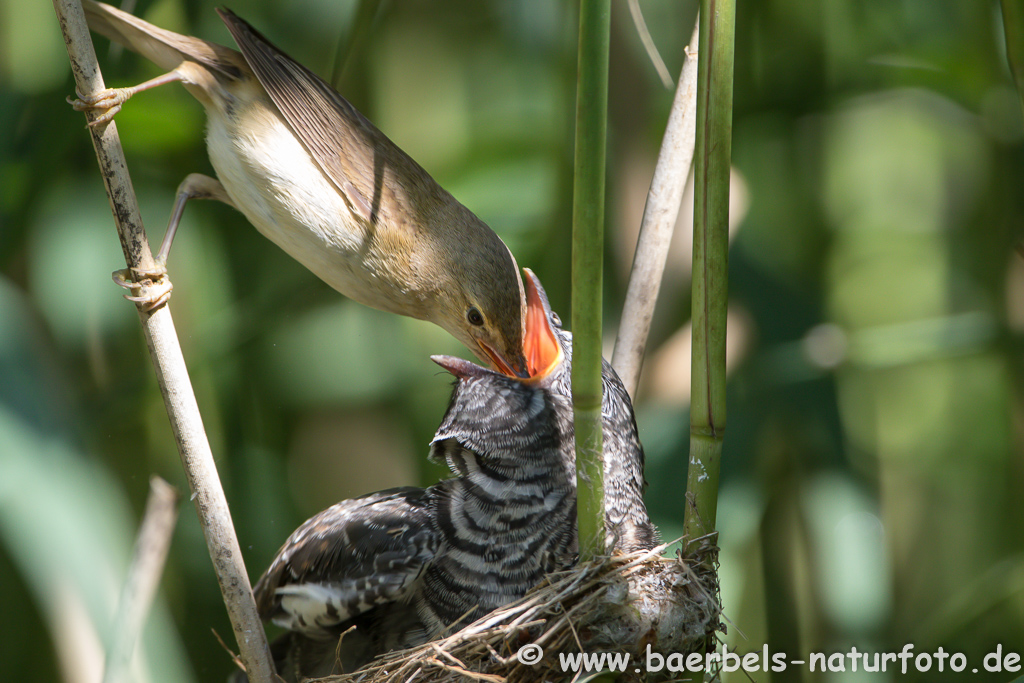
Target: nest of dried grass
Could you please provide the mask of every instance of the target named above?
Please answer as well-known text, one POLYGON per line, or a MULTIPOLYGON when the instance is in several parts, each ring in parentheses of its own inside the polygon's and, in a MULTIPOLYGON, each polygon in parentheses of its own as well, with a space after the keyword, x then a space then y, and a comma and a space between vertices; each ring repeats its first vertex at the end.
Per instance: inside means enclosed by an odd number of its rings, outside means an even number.
MULTIPOLYGON (((426 683, 473 680, 491 683, 512 683, 572 679, 562 669, 558 653, 629 652, 631 662, 643 662, 648 650, 663 654, 703 651, 722 627, 716 570, 717 548, 705 543, 697 552, 684 559, 660 557, 666 546, 647 551, 602 558, 551 576, 521 599, 482 618, 451 635, 414 648, 387 653, 357 672, 317 680, 333 683, 391 683, 415 681, 426 683), (543 649, 543 655, 537 662, 523 663, 516 654, 530 643, 543 649)), ((621 680, 644 679, 643 664, 638 676, 632 663, 621 680)))

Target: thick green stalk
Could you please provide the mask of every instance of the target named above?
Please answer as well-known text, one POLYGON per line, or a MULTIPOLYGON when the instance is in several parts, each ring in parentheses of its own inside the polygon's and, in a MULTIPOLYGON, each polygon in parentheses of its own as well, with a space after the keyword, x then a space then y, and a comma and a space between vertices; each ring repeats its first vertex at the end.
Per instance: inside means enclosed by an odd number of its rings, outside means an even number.
POLYGON ((601 409, 602 391, 601 369, 603 224, 610 19, 610 0, 581 0, 577 91, 572 266, 572 328, 574 333, 572 379, 576 449, 579 541, 581 559, 588 559, 604 552, 604 524, 601 409))
POLYGON ((691 540, 714 531, 715 527, 721 452, 726 420, 726 394, 725 353, 728 280, 728 218, 730 173, 735 10, 734 0, 700 0, 700 40, 698 53, 697 130, 696 136, 692 312, 693 337, 690 460, 687 485, 687 501, 684 529, 691 540))
POLYGON ((1024 111, 1024 0, 1001 0, 1007 57, 1016 85, 1018 95, 1024 111))

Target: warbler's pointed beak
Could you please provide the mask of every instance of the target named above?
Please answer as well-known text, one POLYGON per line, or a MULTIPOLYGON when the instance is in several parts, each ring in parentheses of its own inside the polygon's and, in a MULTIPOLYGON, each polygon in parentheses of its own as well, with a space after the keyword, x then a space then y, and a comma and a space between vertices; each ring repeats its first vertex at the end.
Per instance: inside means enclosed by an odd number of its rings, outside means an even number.
POLYGON ((528 378, 529 376, 526 360, 523 356, 512 360, 515 362, 515 366, 506 361, 502 355, 485 342, 479 340, 478 345, 495 370, 501 373, 512 377, 523 378, 528 378))
POLYGON ((527 371, 531 379, 538 379, 548 376, 563 358, 561 344, 551 324, 551 309, 546 295, 536 275, 529 268, 524 268, 525 277, 524 281, 527 303, 525 325, 524 350, 526 357, 527 371))

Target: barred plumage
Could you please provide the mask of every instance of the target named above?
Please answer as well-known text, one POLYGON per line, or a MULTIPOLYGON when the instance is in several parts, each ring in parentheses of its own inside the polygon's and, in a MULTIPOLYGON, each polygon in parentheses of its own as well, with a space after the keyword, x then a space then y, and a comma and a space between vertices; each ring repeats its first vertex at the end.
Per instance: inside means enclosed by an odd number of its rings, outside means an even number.
POLYGON ((399 600, 420 577, 425 566, 436 554, 440 541, 433 527, 434 503, 430 490, 404 487, 379 492, 340 502, 308 520, 289 537, 271 565, 253 588, 261 616, 289 630, 321 638, 336 636, 335 626, 378 605, 399 600))
MULTIPOLYGON (((644 478, 644 455, 630 398, 618 375, 606 360, 602 360, 602 406, 603 472, 606 537, 606 548, 610 551, 628 552, 653 548, 659 541, 658 533, 648 515, 643 495, 646 484, 644 478)), ((564 445, 566 459, 570 460, 575 471, 575 445, 573 423, 571 373, 572 333, 562 329, 559 317, 551 311, 547 297, 538 279, 529 269, 524 269, 527 294, 539 299, 546 314, 549 327, 556 337, 564 358, 562 362, 551 371, 550 390, 558 402, 558 414, 562 430, 571 435, 564 445)))
POLYGON ((575 472, 563 456, 562 447, 568 436, 557 417, 555 404, 543 383, 533 384, 513 379, 448 359, 447 366, 460 375, 450 406, 434 438, 430 457, 444 460, 458 476, 434 486, 438 497, 435 525, 445 545, 424 573, 420 611, 431 634, 436 634, 463 617, 476 618, 524 594, 548 572, 569 565, 575 557, 575 472))
MULTIPOLYGON (((526 380, 509 377, 455 358, 434 358, 457 377, 450 405, 432 442, 430 458, 445 461, 455 476, 425 489, 395 489, 341 502, 306 522, 289 539, 255 589, 261 614, 290 630, 274 647, 279 671, 287 681, 353 670, 382 652, 423 642, 524 595, 548 572, 570 565, 576 556, 575 463, 570 378, 571 334, 562 330, 536 277, 527 270, 526 287, 533 318, 528 315, 527 335, 546 335, 546 340, 532 342, 547 349, 535 357, 536 377, 526 380)), ((628 396, 615 372, 605 363, 603 405, 606 528, 609 549, 628 551, 655 546, 658 537, 643 503, 643 454, 628 396)))
POLYGON ((545 381, 521 381, 454 358, 435 358, 458 377, 449 407, 431 444, 431 459, 445 461, 456 476, 425 489, 401 488, 344 501, 315 516, 294 532, 255 588, 260 614, 290 631, 275 647, 279 672, 288 680, 353 670, 381 652, 413 645, 437 636, 453 625, 474 619, 522 595, 548 572, 570 565, 576 556, 574 468, 564 456, 565 423, 557 414, 559 407, 545 381), (343 637, 340 648, 336 639, 353 625, 357 628, 343 637))

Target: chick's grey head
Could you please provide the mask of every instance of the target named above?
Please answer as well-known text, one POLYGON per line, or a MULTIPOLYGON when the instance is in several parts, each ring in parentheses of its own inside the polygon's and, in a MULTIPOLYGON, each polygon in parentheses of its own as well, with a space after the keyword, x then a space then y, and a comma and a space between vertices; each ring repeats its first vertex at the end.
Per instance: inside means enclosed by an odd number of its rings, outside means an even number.
MULTIPOLYGON (((575 472, 575 451, 571 379, 572 334, 563 330, 536 275, 524 268, 526 304, 524 346, 528 379, 493 372, 459 359, 439 357, 433 359, 459 378, 449 409, 434 440, 433 458, 443 457, 445 440, 452 439, 485 457, 500 458, 508 465, 526 464, 528 458, 554 460, 553 451, 558 450, 561 465, 575 472)), ((630 397, 611 366, 605 361, 602 368, 602 421, 607 547, 627 551, 653 548, 659 537, 647 514, 643 498, 644 453, 640 443, 630 397)))
MULTIPOLYGON (((537 380, 511 377, 457 358, 433 355, 433 360, 453 374, 457 379, 448 408, 433 439, 434 445, 451 438, 486 459, 519 460, 542 451, 556 451, 564 449, 564 440, 569 438, 552 398, 548 377, 537 380)), ((432 453, 435 457, 440 454, 434 449, 432 453)))
POLYGON ((433 442, 455 437, 466 447, 485 456, 504 451, 522 453, 529 449, 565 448, 565 441, 573 439, 565 418, 564 398, 561 384, 566 367, 564 345, 557 335, 557 317, 550 309, 546 295, 531 271, 524 268, 527 278, 524 319, 523 349, 525 354, 527 377, 487 369, 465 360, 446 356, 433 356, 432 359, 456 377, 457 382, 448 408, 433 442))

